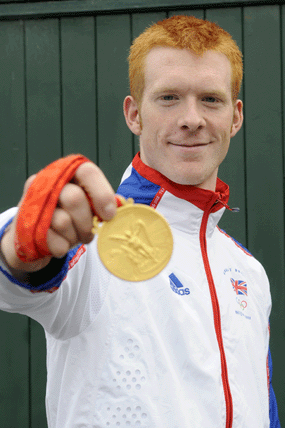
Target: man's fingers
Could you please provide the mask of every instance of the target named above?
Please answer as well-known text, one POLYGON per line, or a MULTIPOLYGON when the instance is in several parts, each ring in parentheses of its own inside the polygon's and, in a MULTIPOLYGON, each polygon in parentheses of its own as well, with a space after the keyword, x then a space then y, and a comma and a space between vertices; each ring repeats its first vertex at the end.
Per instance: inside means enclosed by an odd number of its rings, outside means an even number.
POLYGON ((63 209, 66 213, 66 215, 60 212, 55 213, 53 221, 53 229, 57 220, 58 226, 56 229, 57 232, 61 233, 69 239, 74 240, 74 234, 76 234, 77 242, 87 243, 91 241, 93 237, 91 230, 93 225, 92 220, 93 216, 89 202, 83 189, 77 185, 72 183, 69 183, 63 187, 58 203, 59 207, 63 209))
MULTIPOLYGON (((98 216, 104 220, 109 220, 115 215, 117 206, 114 192, 111 186, 101 170, 96 165, 91 162, 86 162, 79 166, 72 181, 64 186, 60 194, 57 207, 54 211, 50 227, 47 234, 47 245, 52 256, 59 258, 63 257, 71 248, 79 243, 87 243, 91 242, 94 236, 91 231, 93 224, 94 211, 98 216)), ((22 198, 19 203, 19 207, 23 201, 26 194, 36 175, 29 177, 25 184, 22 198)))
POLYGON ((97 214, 104 220, 109 220, 115 215, 117 206, 116 203, 115 194, 110 184, 101 170, 94 164, 90 162, 86 162, 78 168, 74 177, 74 182, 83 188, 89 197, 93 206, 97 214))
POLYGON ((91 242, 94 236, 91 231, 93 225, 93 221, 94 212, 104 220, 109 220, 115 215, 117 206, 114 191, 101 170, 94 164, 90 162, 86 162, 78 168, 72 181, 64 186, 60 194, 58 202, 58 206, 54 212, 51 224, 47 237, 48 248, 54 257, 62 257, 67 253, 70 248, 79 243, 87 243, 91 242))
POLYGON ((56 208, 52 218, 51 225, 50 224, 51 229, 68 241, 72 247, 73 246, 76 245, 79 240, 79 238, 77 234, 77 232, 73 224, 71 216, 64 210, 60 208, 56 208))
POLYGON ((65 238, 58 234, 53 230, 49 228, 47 235, 47 244, 50 251, 53 257, 57 258, 61 258, 65 256, 71 247, 69 242, 65 238))

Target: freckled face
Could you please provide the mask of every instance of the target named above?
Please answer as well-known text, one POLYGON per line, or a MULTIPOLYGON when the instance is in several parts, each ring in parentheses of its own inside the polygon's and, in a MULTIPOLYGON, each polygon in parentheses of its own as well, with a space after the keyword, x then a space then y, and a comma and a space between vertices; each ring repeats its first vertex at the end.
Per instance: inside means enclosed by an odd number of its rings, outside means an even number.
POLYGON ((206 189, 215 190, 218 167, 225 157, 229 148, 230 140, 242 126, 242 103, 239 99, 233 105, 231 90, 231 66, 227 57, 223 54, 213 51, 208 51, 202 56, 198 56, 188 50, 165 47, 156 47, 151 50, 146 58, 145 73, 145 86, 141 106, 136 118, 143 125, 134 131, 140 138, 140 144, 141 158, 144 163, 160 172, 171 180, 177 183, 195 185, 206 189))

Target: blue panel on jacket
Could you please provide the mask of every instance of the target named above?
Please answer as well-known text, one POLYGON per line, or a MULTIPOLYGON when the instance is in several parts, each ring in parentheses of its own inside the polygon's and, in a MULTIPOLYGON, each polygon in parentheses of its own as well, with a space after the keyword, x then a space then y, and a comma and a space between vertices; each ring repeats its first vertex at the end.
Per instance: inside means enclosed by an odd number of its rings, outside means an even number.
POLYGON ((269 410, 270 424, 270 428, 281 428, 278 413, 277 403, 274 391, 272 385, 272 370, 273 372, 271 353, 269 348, 268 358, 269 374, 270 374, 269 379, 270 383, 269 388, 269 410))
POLYGON ((117 191, 117 194, 121 195, 126 199, 130 197, 134 199, 135 203, 139 203, 147 205, 150 205, 153 199, 160 188, 160 186, 153 183, 146 179, 140 175, 138 173, 133 167, 131 174, 127 179, 122 182, 117 191))

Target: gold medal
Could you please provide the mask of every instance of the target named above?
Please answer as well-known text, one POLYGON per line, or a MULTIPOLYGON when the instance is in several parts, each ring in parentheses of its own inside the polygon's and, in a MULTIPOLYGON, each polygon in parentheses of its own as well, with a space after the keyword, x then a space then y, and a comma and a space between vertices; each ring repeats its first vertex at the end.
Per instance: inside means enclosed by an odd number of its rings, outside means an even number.
POLYGON ((153 208, 142 204, 134 204, 132 200, 125 201, 121 196, 120 199, 123 205, 117 209, 117 213, 112 220, 103 223, 99 225, 98 221, 95 217, 93 232, 98 234, 98 252, 102 262, 111 273, 122 279, 129 281, 141 281, 149 279, 156 275, 166 266, 170 259, 173 248, 173 239, 170 227, 164 217, 153 208))

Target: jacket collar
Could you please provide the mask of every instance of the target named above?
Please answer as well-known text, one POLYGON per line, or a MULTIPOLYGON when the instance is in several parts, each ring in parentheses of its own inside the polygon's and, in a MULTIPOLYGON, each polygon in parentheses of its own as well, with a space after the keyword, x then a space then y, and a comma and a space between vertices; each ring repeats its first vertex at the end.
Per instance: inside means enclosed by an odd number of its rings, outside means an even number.
POLYGON ((133 167, 141 176, 162 188, 178 198, 183 199, 193 204, 200 209, 204 211, 211 210, 212 213, 218 211, 222 208, 227 207, 229 196, 229 186, 218 178, 215 192, 199 188, 195 186, 178 184, 170 180, 159 172, 143 163, 140 157, 140 153, 137 153, 132 163, 133 167))

